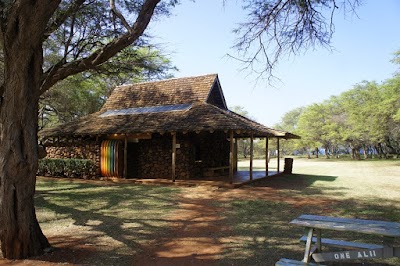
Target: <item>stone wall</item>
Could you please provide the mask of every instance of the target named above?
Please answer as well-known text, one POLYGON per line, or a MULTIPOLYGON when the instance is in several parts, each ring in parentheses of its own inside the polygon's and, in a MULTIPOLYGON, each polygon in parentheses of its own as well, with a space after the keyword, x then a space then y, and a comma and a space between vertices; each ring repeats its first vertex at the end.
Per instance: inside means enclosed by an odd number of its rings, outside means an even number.
POLYGON ((146 140, 141 140, 137 143, 130 143, 128 146, 128 178, 167 178, 171 176, 171 153, 172 141, 164 137, 153 135, 152 139, 146 140))
MULTIPOLYGON (((229 142, 225 133, 221 132, 209 133, 203 132, 198 134, 194 133, 182 134, 177 134, 177 143, 181 147, 177 148, 176 157, 176 178, 181 180, 199 178, 203 177, 205 168, 223 166, 229 166, 229 142)), ((172 175, 172 138, 171 134, 153 134, 151 139, 143 139, 136 143, 132 142, 128 142, 128 178, 161 178, 170 179, 172 175)), ((96 175, 100 177, 100 149, 101 141, 76 141, 56 144, 46 147, 47 158, 65 158, 88 159, 96 163, 97 169, 96 175)))
MULTIPOLYGON (((154 134, 150 140, 141 140, 137 143, 128 143, 128 177, 139 178, 164 178, 169 179, 172 175, 172 136, 169 134, 162 135, 154 134)), ((194 160, 192 154, 192 146, 188 139, 179 135, 177 137, 177 143, 181 145, 176 152, 176 179, 188 179, 192 177, 193 173, 193 166, 194 160)))
MULTIPOLYGON (((210 167, 225 166, 229 165, 229 144, 224 133, 221 132, 217 133, 199 133, 177 134, 177 143, 181 147, 177 148, 176 157, 176 179, 190 179, 203 177, 204 169, 210 167)), ((151 140, 141 140, 137 143, 129 143, 128 150, 128 177, 139 178, 164 178, 169 179, 172 175, 172 136, 169 134, 162 135, 154 134, 151 140)))
POLYGON ((216 132, 212 133, 205 133, 199 134, 201 151, 201 155, 203 163, 203 167, 208 168, 206 167, 210 167, 229 166, 229 157, 230 147, 227 134, 223 132, 216 132))
POLYGON ((101 143, 94 141, 66 141, 68 142, 56 143, 52 144, 52 146, 47 146, 46 149, 47 154, 46 158, 66 158, 83 159, 87 159, 93 161, 96 165, 96 177, 100 177, 100 147, 101 143))

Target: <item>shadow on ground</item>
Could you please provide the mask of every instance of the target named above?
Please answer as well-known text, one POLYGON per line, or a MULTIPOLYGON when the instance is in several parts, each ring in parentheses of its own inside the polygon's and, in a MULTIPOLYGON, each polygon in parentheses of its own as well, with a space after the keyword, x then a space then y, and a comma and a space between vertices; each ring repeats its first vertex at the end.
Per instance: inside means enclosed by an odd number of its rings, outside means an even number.
POLYGON ((170 187, 134 185, 128 184, 114 185, 107 183, 89 182, 43 179, 39 183, 35 199, 35 204, 41 225, 50 242, 55 248, 54 252, 37 259, 52 262, 61 262, 75 264, 100 265, 131 265, 133 256, 145 247, 165 235, 170 222, 167 218, 168 213, 175 209, 176 203, 175 199, 179 189, 170 187))
POLYGON ((268 187, 280 189, 285 189, 300 190, 302 191, 312 186, 315 182, 319 181, 328 182, 334 182, 337 178, 337 176, 327 176, 313 175, 291 174, 284 174, 277 176, 273 176, 269 178, 260 180, 252 184, 253 187, 268 187))
MULTIPOLYGON (((54 252, 37 258, 30 265, 48 265, 42 263, 57 263, 87 265, 273 265, 281 258, 302 259, 304 246, 298 240, 303 233, 303 228, 289 226, 290 221, 302 214, 308 214, 353 217, 368 219, 395 220, 400 218, 399 210, 395 205, 359 199, 338 200, 327 197, 327 189, 331 189, 330 193, 339 193, 347 188, 321 188, 314 186, 317 181, 335 182, 336 176, 282 175, 236 189, 201 187, 187 187, 178 189, 169 187, 121 184, 110 186, 76 182, 42 181, 36 197, 36 204, 42 226, 48 231, 53 230, 48 240, 57 248, 54 252)), ((381 241, 364 235, 344 234, 329 232, 323 236, 349 240, 358 240, 372 243, 381 241)), ((363 265, 400 265, 400 260, 391 260, 370 262, 365 261, 363 265)), ((360 265, 353 262, 341 265, 360 265)))

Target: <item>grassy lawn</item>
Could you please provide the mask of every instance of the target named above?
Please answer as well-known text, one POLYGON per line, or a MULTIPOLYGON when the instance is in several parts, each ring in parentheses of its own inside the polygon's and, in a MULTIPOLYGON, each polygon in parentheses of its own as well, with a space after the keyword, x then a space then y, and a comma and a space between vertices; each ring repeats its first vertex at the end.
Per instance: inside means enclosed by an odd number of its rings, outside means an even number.
MULTIPOLYGON (((131 184, 113 184, 102 182, 89 183, 78 180, 53 179, 39 178, 37 184, 37 190, 35 200, 38 219, 45 234, 53 245, 61 247, 65 244, 71 244, 77 248, 72 253, 82 252, 89 256, 90 265, 130 265, 133 255, 156 240, 162 238, 166 233, 170 221, 166 218, 176 207, 175 195, 180 191, 176 188, 170 187, 135 185, 131 184), (90 252, 96 252, 96 257, 90 256, 90 252)), ((80 253, 75 262, 80 264, 87 263, 80 253)), ((58 258, 61 262, 64 258, 58 258)))
MULTIPOLYGON (((40 258, 28 265, 42 265, 38 261, 61 263, 68 265, 131 265, 136 255, 150 254, 143 259, 151 265, 180 265, 273 265, 281 258, 302 259, 303 246, 298 240, 303 233, 303 229, 288 225, 291 220, 302 214, 324 215, 393 221, 400 222, 400 160, 350 161, 346 160, 304 159, 295 158, 293 174, 274 177, 239 189, 160 186, 85 181, 62 179, 38 178, 35 200, 36 212, 43 231, 58 251, 40 258), (188 244, 198 250, 186 257, 182 255, 188 244), (208 243, 214 244, 212 252, 208 243), (172 258, 180 259, 177 264, 172 258)), ((327 232, 322 236, 373 243, 382 240, 366 235, 332 232, 327 232)), ((400 258, 367 263, 363 265, 400 265, 400 258)), ((258 169, 262 169, 264 160, 253 162, 258 169)), ((276 162, 271 161, 271 169, 275 167, 276 162)), ((241 167, 246 168, 246 162, 241 162, 241 167)), ((400 247, 399 238, 396 243, 400 247)))
MULTIPOLYGON (((252 191, 253 197, 237 199, 223 203, 227 209, 226 216, 227 222, 233 227, 235 238, 227 246, 223 264, 246 265, 272 265, 281 257, 302 259, 302 247, 297 240, 303 233, 302 229, 287 225, 288 222, 301 214, 311 214, 394 221, 400 222, 400 161, 351 161, 295 159, 293 174, 274 178, 256 184, 246 190, 252 191), (274 191, 267 195, 264 193, 269 189, 274 191)), ((353 241, 378 242, 382 240, 372 236, 333 232, 326 232, 323 237, 333 237, 353 241)), ((392 260, 378 261, 365 265, 400 265, 400 259, 390 259, 392 260)), ((256 161, 255 164, 263 165, 264 161, 256 161)), ((399 238, 396 245, 400 246, 399 238)))

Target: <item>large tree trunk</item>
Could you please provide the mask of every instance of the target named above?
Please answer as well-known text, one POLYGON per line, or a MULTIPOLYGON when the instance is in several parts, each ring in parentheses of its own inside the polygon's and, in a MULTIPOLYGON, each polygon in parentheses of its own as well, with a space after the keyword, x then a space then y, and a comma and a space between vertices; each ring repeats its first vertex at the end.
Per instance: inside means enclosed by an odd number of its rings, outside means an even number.
POLYGON ((325 153, 326 159, 330 159, 330 149, 328 145, 325 145, 325 153))
POLYGON ((363 151, 364 159, 368 159, 368 147, 366 145, 363 147, 363 151))
POLYGON ((24 258, 41 254, 49 244, 42 232, 36 218, 34 204, 34 195, 38 160, 37 137, 37 121, 40 73, 36 62, 42 62, 36 58, 41 56, 41 51, 28 54, 24 53, 13 55, 7 61, 7 70, 4 87, 3 101, 1 107, 0 119, 2 126, 0 152, 0 159, 1 195, 0 200, 1 226, 2 230, 0 236, 2 253, 5 258, 14 259, 24 258), (18 58, 27 56, 31 59, 18 58))
POLYGON ((0 201, 1 233, 0 237, 3 256, 10 259, 19 259, 42 254, 44 249, 50 246, 40 228, 35 214, 34 197, 38 158, 37 133, 39 89, 41 76, 42 50, 38 49, 17 53, 6 53, 6 74, 4 86, 3 100, 1 106, 0 119, 1 123, 0 168, 1 185, 0 201))
POLYGON ((37 136, 39 92, 43 73, 42 67, 43 63, 42 38, 48 20, 57 5, 57 1, 23 1, 15 3, 8 15, 6 27, 2 29, 5 61, 5 72, 4 83, 0 90, 0 209, 0 238, 3 257, 10 259, 20 259, 42 254, 50 245, 40 228, 35 214, 34 199, 36 176, 38 161, 38 147, 37 136))

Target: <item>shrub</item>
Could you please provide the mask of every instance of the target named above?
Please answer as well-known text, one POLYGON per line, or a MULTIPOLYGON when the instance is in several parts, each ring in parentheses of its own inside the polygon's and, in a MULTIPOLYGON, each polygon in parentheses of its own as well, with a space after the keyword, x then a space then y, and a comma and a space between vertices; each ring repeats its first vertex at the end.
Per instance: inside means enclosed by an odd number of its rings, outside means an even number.
POLYGON ((47 158, 39 160, 38 173, 36 174, 47 176, 75 178, 83 178, 88 179, 86 178, 92 177, 92 178, 96 176, 96 166, 94 162, 90 160, 82 159, 56 159, 47 158))

